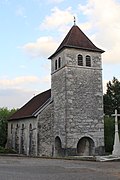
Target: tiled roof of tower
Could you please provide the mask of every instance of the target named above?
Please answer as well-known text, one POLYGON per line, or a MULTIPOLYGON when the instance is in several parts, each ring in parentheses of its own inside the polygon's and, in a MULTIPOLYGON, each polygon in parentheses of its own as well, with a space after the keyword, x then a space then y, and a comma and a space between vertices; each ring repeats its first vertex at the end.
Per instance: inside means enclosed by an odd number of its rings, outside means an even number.
POLYGON ((48 90, 39 94, 34 97, 29 101, 22 107, 9 118, 9 120, 23 119, 24 118, 34 117, 35 112, 39 112, 37 111, 41 109, 39 108, 42 108, 48 101, 51 97, 51 89, 48 90))
POLYGON ((54 56, 60 51, 64 48, 76 48, 90 51, 103 53, 104 51, 96 47, 89 39, 81 30, 78 26, 74 25, 70 30, 60 45, 53 55, 52 55, 48 58, 50 59, 54 56))

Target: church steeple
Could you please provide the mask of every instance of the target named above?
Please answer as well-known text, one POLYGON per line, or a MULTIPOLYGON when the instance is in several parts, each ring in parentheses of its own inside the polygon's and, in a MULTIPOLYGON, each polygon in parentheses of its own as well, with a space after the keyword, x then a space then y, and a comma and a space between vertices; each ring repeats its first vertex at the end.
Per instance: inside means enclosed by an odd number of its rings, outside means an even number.
POLYGON ((59 52, 65 48, 74 48, 78 49, 91 51, 94 52, 98 52, 103 53, 104 51, 95 46, 91 41, 82 31, 77 25, 75 25, 76 24, 76 20, 74 18, 74 26, 72 27, 62 42, 58 48, 55 52, 56 53, 52 54, 49 58, 50 59, 54 56, 58 54, 59 52))
POLYGON ((57 149, 55 145, 59 143, 59 147, 61 146, 68 155, 76 155, 76 154, 85 156, 98 154, 98 155, 102 154, 104 143, 104 135, 103 112, 103 103, 102 80, 102 60, 101 55, 104 51, 96 47, 75 23, 76 23, 74 18, 74 24, 58 48, 55 52, 49 59, 51 59, 51 95, 54 105, 54 125, 55 149, 57 149))

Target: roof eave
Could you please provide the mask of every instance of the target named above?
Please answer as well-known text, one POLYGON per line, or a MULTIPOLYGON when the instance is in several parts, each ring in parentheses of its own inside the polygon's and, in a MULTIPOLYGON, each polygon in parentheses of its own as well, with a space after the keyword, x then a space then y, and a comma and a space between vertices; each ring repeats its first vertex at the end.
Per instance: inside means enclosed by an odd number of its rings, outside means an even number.
POLYGON ((51 100, 51 96, 42 106, 35 111, 32 115, 36 117, 39 113, 49 105, 52 101, 51 100))
POLYGON ((12 121, 24 119, 32 118, 36 118, 36 116, 30 115, 31 116, 26 116, 17 118, 13 118, 7 120, 9 121, 12 121))
POLYGON ((58 54, 58 53, 66 48, 70 48, 81 49, 82 50, 95 52, 104 53, 105 51, 101 49, 97 48, 96 49, 88 48, 81 47, 73 46, 66 46, 68 45, 65 46, 58 50, 56 50, 56 52, 51 55, 48 59, 51 59, 58 54))
POLYGON ((50 97, 43 105, 34 112, 33 111, 32 115, 25 116, 21 117, 8 119, 8 121, 17 120, 25 119, 32 118, 36 118, 37 116, 43 109, 47 107, 47 105, 49 105, 52 101, 50 97))

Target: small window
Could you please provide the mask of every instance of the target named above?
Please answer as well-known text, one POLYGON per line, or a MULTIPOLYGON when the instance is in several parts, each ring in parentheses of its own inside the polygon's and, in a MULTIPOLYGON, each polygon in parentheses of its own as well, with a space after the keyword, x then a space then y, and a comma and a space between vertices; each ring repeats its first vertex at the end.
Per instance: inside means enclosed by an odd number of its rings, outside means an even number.
POLYGON ((18 130, 19 126, 18 123, 16 127, 18 130))
POLYGON ((62 67, 61 66, 61 58, 59 56, 58 63, 58 68, 62 67))
POLYGON ((86 66, 91 67, 91 58, 88 54, 86 57, 86 66))
POLYGON ((79 66, 83 66, 83 56, 79 54, 78 57, 78 64, 79 66))
POLYGON ((11 124, 11 133, 12 135, 13 128, 13 124, 11 124))
POLYGON ((30 123, 29 127, 29 131, 33 130, 32 129, 32 124, 30 123))
POLYGON ((25 126, 24 128, 24 124, 22 124, 22 130, 24 130, 25 126))
POLYGON ((57 70, 57 60, 55 60, 55 70, 57 70))

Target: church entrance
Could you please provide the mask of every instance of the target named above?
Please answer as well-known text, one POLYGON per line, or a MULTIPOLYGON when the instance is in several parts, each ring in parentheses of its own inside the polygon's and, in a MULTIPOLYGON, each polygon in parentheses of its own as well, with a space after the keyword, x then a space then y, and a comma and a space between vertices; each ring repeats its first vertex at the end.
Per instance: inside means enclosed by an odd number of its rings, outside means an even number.
POLYGON ((93 155, 94 151, 93 153, 94 147, 94 143, 92 139, 88 137, 84 137, 82 138, 78 141, 77 148, 77 155, 84 156, 89 156, 93 155))
POLYGON ((62 156, 62 144, 60 138, 57 136, 55 139, 55 156, 60 156, 58 157, 62 156))

